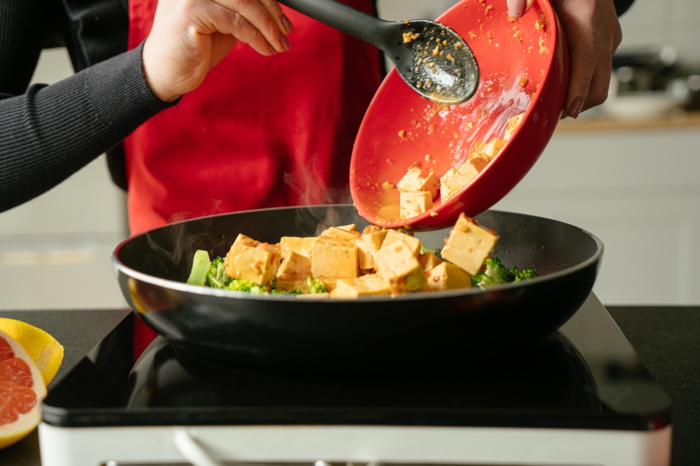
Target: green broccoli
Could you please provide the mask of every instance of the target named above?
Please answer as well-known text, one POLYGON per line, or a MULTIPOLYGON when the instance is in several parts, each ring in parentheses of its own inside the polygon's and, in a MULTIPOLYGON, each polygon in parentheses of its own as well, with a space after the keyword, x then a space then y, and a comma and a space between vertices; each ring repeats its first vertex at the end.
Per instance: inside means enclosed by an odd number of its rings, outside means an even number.
POLYGON ((207 274, 206 281, 207 285, 213 288, 224 288, 231 282, 231 278, 227 276, 225 271, 224 264, 224 258, 218 257, 211 261, 209 270, 207 274))
POLYGON ((323 293, 327 292, 324 282, 319 279, 308 277, 307 280, 308 289, 309 289, 308 293, 310 294, 323 293))
POLYGON ((249 280, 239 279, 234 279, 224 288, 232 291, 248 292, 252 294, 265 294, 269 293, 269 288, 263 285, 259 285, 249 280))
POLYGON ((204 286, 210 266, 210 261, 208 252, 204 250, 197 250, 194 255, 192 269, 191 267, 191 272, 187 280, 187 284, 202 286, 204 286))
POLYGON ((513 278, 512 281, 517 282, 528 279, 535 278, 537 274, 534 268, 519 270, 515 266, 510 270, 510 274, 513 278))
POLYGON ((484 272, 472 276, 472 286, 477 287, 484 287, 501 284, 520 281, 536 277, 537 275, 534 269, 527 269, 519 270, 516 266, 509 270, 504 266, 498 258, 487 258, 484 262, 486 268, 484 272))

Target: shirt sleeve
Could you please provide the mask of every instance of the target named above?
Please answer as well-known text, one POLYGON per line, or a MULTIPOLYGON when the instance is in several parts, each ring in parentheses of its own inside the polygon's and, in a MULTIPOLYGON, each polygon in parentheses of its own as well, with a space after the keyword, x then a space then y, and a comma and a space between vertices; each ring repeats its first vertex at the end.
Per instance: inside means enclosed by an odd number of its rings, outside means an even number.
POLYGON ((15 207, 51 189, 122 140, 149 118, 174 104, 163 102, 155 96, 147 85, 142 68, 142 46, 86 69, 53 85, 33 85, 24 94, 0 100, 0 212, 15 207))
POLYGON ((616 10, 618 17, 625 13, 631 6, 634 2, 634 0, 614 0, 614 2, 616 10))

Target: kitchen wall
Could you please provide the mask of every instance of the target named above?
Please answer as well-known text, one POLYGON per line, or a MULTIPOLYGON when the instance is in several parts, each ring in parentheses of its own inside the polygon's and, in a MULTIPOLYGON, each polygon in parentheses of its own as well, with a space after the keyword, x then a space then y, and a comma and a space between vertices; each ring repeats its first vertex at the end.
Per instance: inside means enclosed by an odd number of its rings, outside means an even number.
MULTIPOLYGON (((695 155, 700 144, 700 119, 697 125, 675 126, 663 123, 635 127, 577 126, 559 129, 537 165, 523 181, 497 208, 545 216, 578 225, 600 236, 607 248, 596 290, 603 303, 700 303, 700 287, 694 286, 700 279, 700 213, 696 213, 700 198, 700 158, 695 155)), ((60 186, 25 205, 0 214, 0 309, 52 309, 124 307, 109 260, 113 247, 127 235, 123 193, 113 186, 101 157, 60 186)), ((622 49, 673 44, 684 60, 700 62, 700 0, 638 0, 622 20, 625 38, 622 49)), ((380 15, 386 19, 433 18, 453 4, 453 0, 379 0, 380 15)), ((65 50, 45 50, 33 81, 52 83, 72 73, 65 50)))
MULTIPOLYGON (((101 157, 49 192, 23 205, 0 214, 0 309, 61 309, 126 307, 117 285, 109 256, 116 244, 127 235, 124 194, 110 182, 104 158, 101 157)), ((44 50, 32 82, 52 83, 71 75, 73 72, 65 49, 44 50)))

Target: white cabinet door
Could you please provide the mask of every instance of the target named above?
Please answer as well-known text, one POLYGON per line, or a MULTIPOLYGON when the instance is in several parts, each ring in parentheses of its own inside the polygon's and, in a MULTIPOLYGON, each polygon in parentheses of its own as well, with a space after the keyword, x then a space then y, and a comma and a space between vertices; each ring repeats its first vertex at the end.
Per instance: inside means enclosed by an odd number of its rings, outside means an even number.
POLYGON ((494 208, 552 218, 581 227, 600 237, 606 247, 600 275, 594 290, 604 304, 700 304, 700 180, 700 127, 635 130, 557 132, 539 161, 522 182, 494 208))

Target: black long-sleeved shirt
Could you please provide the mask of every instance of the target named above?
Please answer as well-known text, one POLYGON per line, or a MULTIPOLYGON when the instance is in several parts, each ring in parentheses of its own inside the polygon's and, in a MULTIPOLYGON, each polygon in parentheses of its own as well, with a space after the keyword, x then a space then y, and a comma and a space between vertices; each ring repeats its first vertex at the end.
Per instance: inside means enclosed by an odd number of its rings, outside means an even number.
MULTIPOLYGON (((101 154, 112 149, 141 124, 160 111, 172 105, 162 102, 150 91, 142 71, 141 47, 127 52, 128 16, 127 0, 0 0, 0 212, 17 206, 53 188, 101 154), (39 85, 28 87, 42 49, 45 46, 66 45, 77 74, 51 86, 39 85)), ((110 169, 117 184, 123 183, 123 162, 118 152, 111 157, 110 169)), ((634 0, 615 0, 618 16, 628 9, 634 0)))

